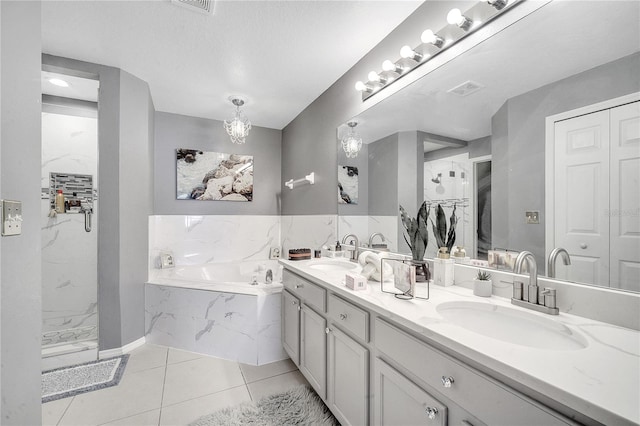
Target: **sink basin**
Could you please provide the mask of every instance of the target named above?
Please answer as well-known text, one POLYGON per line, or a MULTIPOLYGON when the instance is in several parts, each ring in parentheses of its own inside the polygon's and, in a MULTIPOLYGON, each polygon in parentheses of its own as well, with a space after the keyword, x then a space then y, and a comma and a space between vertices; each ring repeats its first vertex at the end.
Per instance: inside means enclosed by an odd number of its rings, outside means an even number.
POLYGON ((310 265, 310 268, 322 271, 337 272, 345 272, 352 271, 358 269, 359 265, 357 263, 346 260, 336 259, 323 259, 312 262, 314 263, 310 265))
POLYGON ((472 302, 447 302, 439 305, 436 309, 438 313, 451 322, 470 331, 513 344, 549 350, 579 350, 587 347, 588 343, 584 337, 557 321, 511 308, 486 303, 472 302))

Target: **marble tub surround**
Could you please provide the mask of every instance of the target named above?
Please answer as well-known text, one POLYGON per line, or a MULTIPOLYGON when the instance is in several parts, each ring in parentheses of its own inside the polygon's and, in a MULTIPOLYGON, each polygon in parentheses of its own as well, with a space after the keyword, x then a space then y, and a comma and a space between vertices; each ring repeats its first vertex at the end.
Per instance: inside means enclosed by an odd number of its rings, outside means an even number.
POLYGON ((320 249, 322 246, 335 244, 338 239, 337 230, 337 215, 283 215, 281 218, 281 224, 282 258, 287 258, 288 249, 305 248, 310 248, 311 250, 320 249))
POLYGON ((280 293, 282 286, 278 284, 270 285, 268 291, 259 290, 257 285, 252 287, 255 294, 245 294, 153 284, 147 283, 145 287, 145 316, 146 338, 148 342, 209 355, 253 365, 261 365, 287 358, 280 344, 280 293))
MULTIPOLYGON (((629 425, 640 423, 640 412, 637 402, 640 398, 640 333, 635 330, 567 313, 561 309, 560 315, 554 317, 513 306, 508 298, 495 296, 484 298, 473 296, 470 286, 477 267, 456 276, 458 281, 466 281, 464 274, 468 272, 469 288, 459 285, 448 287, 431 286, 430 299, 402 301, 380 291, 379 283, 369 282, 366 290, 354 292, 343 286, 344 273, 311 269, 312 261, 281 261, 285 268, 379 315, 411 330, 456 357, 512 387, 567 415, 585 416, 603 424, 629 425), (436 309, 441 303, 456 301, 472 301, 521 311, 555 321, 581 337, 586 344, 585 348, 574 350, 550 350, 509 343, 470 331, 445 319, 436 309)), ((501 283, 502 279, 492 276, 493 282, 501 283)), ((614 305, 607 308, 612 311, 620 308, 614 305)))
POLYGON ((269 259, 270 246, 280 246, 280 216, 258 215, 208 215, 204 216, 182 215, 157 215, 149 217, 149 237, 150 271, 158 266, 158 258, 161 252, 172 252, 175 265, 196 265, 201 264, 261 260, 269 259))

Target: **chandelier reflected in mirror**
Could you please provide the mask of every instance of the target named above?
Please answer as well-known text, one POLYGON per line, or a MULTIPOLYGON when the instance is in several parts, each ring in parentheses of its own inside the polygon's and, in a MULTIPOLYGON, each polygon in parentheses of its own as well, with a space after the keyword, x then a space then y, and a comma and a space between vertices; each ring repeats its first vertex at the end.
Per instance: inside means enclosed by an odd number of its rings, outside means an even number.
POLYGON ((229 135, 233 144, 244 144, 251 128, 251 124, 247 117, 242 112, 239 108, 245 104, 245 101, 243 98, 236 96, 232 96, 228 98, 236 107, 236 112, 234 118, 230 121, 224 120, 224 127, 228 135, 229 135))
POLYGON ((359 134, 354 130, 358 123, 355 121, 351 121, 346 124, 349 126, 349 130, 347 134, 343 137, 341 141, 343 150, 348 158, 355 158, 358 154, 361 149, 362 145, 362 139, 359 134))

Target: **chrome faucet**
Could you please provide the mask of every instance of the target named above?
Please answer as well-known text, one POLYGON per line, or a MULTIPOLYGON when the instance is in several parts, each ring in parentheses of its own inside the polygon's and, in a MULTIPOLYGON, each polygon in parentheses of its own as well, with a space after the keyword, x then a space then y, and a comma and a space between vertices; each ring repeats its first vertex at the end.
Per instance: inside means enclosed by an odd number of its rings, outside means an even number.
POLYGON ((514 273, 521 274, 523 265, 526 259, 530 276, 529 279, 529 284, 527 288, 523 290, 523 300, 529 301, 531 303, 538 303, 537 267, 535 258, 531 252, 527 251, 522 251, 517 256, 514 267, 514 273))
POLYGON ((518 254, 514 266, 514 273, 521 274, 525 262, 527 263, 529 275, 529 284, 525 288, 524 283, 514 280, 513 297, 510 299, 512 304, 545 313, 555 315, 559 314, 559 310, 556 306, 556 290, 551 288, 543 288, 538 286, 537 277, 537 266, 534 255, 528 251, 523 251, 518 254))
POLYGON ((371 248, 382 248, 387 249, 386 240, 383 234, 379 232, 375 232, 370 235, 368 243, 368 247, 371 248), (382 243, 377 245, 379 247, 374 247, 373 240, 376 236, 377 236, 381 237, 382 243))
POLYGON ((342 244, 345 245, 350 237, 351 239, 352 237, 352 243, 355 244, 355 245, 351 254, 350 260, 354 262, 358 262, 359 251, 358 253, 359 247, 359 241, 358 237, 354 234, 348 234, 344 236, 342 240, 342 244))
POLYGON ((557 247, 552 250, 549 256, 548 260, 547 271, 547 276, 550 278, 555 278, 556 272, 556 262, 559 254, 562 258, 564 265, 571 265, 571 262, 569 254, 564 248, 557 247))

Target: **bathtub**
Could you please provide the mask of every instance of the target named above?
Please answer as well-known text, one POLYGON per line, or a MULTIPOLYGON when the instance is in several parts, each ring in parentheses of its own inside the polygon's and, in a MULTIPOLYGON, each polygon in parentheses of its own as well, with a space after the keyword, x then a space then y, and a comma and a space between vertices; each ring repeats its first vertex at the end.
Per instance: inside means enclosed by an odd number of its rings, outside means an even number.
POLYGON ((253 365, 260 365, 288 358, 281 346, 281 327, 280 320, 282 283, 277 282, 278 273, 274 272, 274 283, 264 284, 264 277, 256 276, 258 285, 250 284, 260 264, 266 264, 265 270, 273 267, 277 271, 277 262, 267 262, 247 262, 181 266, 169 269, 150 271, 149 280, 145 286, 145 334, 147 342, 205 354, 253 365))

